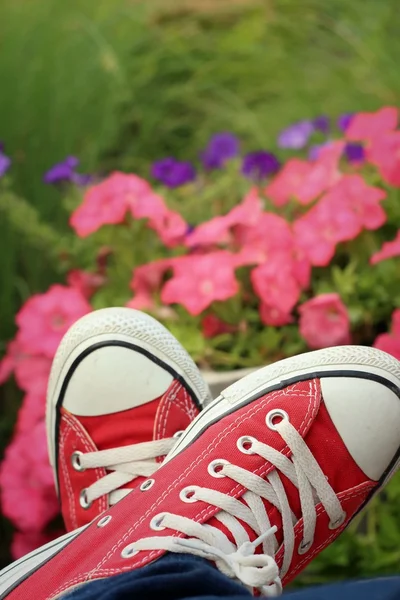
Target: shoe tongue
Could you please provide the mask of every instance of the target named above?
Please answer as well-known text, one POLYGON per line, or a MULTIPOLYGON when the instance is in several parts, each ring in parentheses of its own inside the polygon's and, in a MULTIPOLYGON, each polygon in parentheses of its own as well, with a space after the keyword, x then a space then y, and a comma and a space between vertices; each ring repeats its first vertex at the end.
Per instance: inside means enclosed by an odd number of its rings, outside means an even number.
MULTIPOLYGON (((102 416, 79 417, 82 424, 86 429, 99 450, 103 450, 121 447, 150 441, 154 439, 153 434, 155 418, 161 399, 157 399, 142 405, 128 410, 102 416)), ((147 478, 144 477, 137 477, 122 487, 125 488, 133 489, 147 478)), ((155 471, 158 463, 154 459, 154 469, 155 471)))
POLYGON ((99 450, 103 450, 141 443, 153 440, 153 433, 155 417, 160 402, 159 398, 143 405, 132 408, 127 410, 100 416, 80 416, 79 420, 88 432, 99 450))
MULTIPOLYGON (((318 463, 334 491, 338 493, 357 486, 368 480, 349 453, 332 422, 325 406, 321 403, 318 413, 310 429, 305 437, 305 441, 318 463)), ((286 493, 291 511, 298 520, 302 515, 298 489, 278 470, 278 473, 286 493)), ((272 526, 277 526, 275 536, 279 545, 283 543, 282 521, 280 511, 267 501, 263 500, 272 526)), ((212 517, 207 523, 221 530, 234 544, 234 539, 230 531, 216 518, 212 517)), ((239 521, 248 534, 250 541, 254 541, 258 536, 246 523, 239 521)), ((246 505, 244 497, 239 500, 246 505)))
MULTIPOLYGON (((198 409, 186 390, 179 382, 174 380, 168 389, 161 397, 142 405, 127 410, 100 416, 80 416, 79 420, 94 442, 98 450, 112 449, 129 445, 138 444, 149 441, 170 438, 179 430, 185 430, 192 420, 198 413, 198 409)), ((145 477, 138 477, 122 487, 132 489, 146 479, 145 477)), ((165 457, 159 456, 154 461, 154 472, 165 457)))

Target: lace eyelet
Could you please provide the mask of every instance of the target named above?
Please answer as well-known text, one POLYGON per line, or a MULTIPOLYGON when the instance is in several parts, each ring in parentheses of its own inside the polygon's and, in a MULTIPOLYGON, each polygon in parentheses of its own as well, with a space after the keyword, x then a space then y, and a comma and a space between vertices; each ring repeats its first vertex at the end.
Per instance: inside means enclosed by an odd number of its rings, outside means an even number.
POLYGON ((121 552, 121 557, 125 559, 131 558, 132 557, 139 553, 139 551, 132 548, 132 544, 130 545, 125 546, 121 552))
POLYGON ((328 525, 329 529, 333 530, 339 528, 345 521, 347 516, 345 512, 343 512, 343 514, 335 521, 331 522, 330 521, 328 525))
POLYGON ((82 472, 86 470, 81 464, 80 458, 83 454, 82 452, 78 451, 74 451, 71 456, 71 464, 74 470, 80 472, 82 472))
POLYGON ((142 491, 147 491, 154 485, 155 481, 155 480, 150 478, 142 482, 139 489, 142 491))
POLYGON ((184 434, 184 430, 178 430, 178 431, 174 433, 172 437, 176 439, 178 439, 184 434))
POLYGON ((79 501, 80 505, 84 510, 88 509, 92 506, 92 502, 89 502, 87 498, 87 491, 88 490, 84 489, 80 492, 79 501))
POLYGON ((197 487, 195 486, 189 486, 187 487, 182 489, 179 494, 180 499, 184 502, 189 503, 193 503, 198 501, 195 495, 196 490, 197 492, 197 487))
POLYGON ((155 531, 160 531, 166 529, 166 526, 162 526, 162 522, 167 513, 159 513, 159 514, 152 518, 150 522, 150 528, 155 531))
POLYGON ((308 541, 309 542, 304 543, 304 539, 299 545, 298 550, 298 554, 300 554, 301 555, 306 553, 310 548, 312 544, 312 540, 308 541))
POLYGON ((253 444, 258 441, 255 438, 251 436, 242 436, 237 440, 236 444, 238 448, 242 453, 247 454, 255 454, 251 449, 253 444))
POLYGON ((224 466, 224 465, 228 465, 230 464, 227 460, 221 459, 217 459, 209 463, 209 464, 207 468, 209 474, 213 477, 218 478, 223 478, 227 476, 225 475, 221 472, 224 466))
POLYGON ((288 421, 289 423, 289 416, 286 411, 282 410, 283 409, 275 408, 277 409, 273 409, 267 413, 266 418, 266 424, 268 428, 275 431, 276 430, 276 426, 274 423, 274 419, 279 418, 280 418, 280 422, 284 420, 288 421))
POLYGON ((104 527, 111 521, 112 517, 111 515, 107 515, 103 517, 97 522, 97 527, 102 528, 100 527, 104 527))

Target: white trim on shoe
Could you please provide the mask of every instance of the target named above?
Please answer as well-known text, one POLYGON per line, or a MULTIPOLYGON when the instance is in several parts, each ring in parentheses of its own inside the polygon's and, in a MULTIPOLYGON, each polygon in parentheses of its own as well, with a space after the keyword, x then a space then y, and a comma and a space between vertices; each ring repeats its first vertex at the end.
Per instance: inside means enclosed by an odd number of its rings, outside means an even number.
POLYGON ((0 600, 4 598, 25 579, 53 557, 85 530, 88 526, 85 526, 66 534, 33 551, 25 556, 7 566, 7 567, 0 571, 0 600))
POLYGON ((379 380, 397 394, 400 387, 400 362, 392 356, 374 348, 359 346, 339 346, 311 352, 285 359, 262 368, 233 384, 224 390, 219 397, 210 403, 206 407, 187 428, 165 460, 165 463, 178 454, 196 439, 212 424, 239 407, 245 405, 257 397, 295 382, 312 377, 362 377, 379 380))
POLYGON ((124 346, 143 353, 155 362, 159 361, 160 365, 174 373, 190 389, 200 405, 210 399, 210 392, 197 367, 189 355, 171 333, 158 321, 145 313, 129 308, 118 307, 98 310, 84 316, 73 325, 64 337, 54 358, 49 381, 46 410, 46 420, 49 457, 55 476, 56 486, 58 485, 56 474, 56 448, 57 404, 70 373, 79 359, 97 348, 115 345, 124 346))

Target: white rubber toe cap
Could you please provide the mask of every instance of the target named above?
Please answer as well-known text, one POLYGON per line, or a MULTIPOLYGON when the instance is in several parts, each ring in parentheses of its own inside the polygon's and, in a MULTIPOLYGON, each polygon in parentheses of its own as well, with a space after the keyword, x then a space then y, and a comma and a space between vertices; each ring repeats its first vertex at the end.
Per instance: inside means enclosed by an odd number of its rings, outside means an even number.
POLYGON ((400 398, 386 386, 373 380, 354 377, 323 377, 321 381, 322 393, 325 404, 332 420, 353 459, 368 478, 376 481, 380 479, 398 451, 400 444, 400 398))
POLYGON ((163 395, 168 389, 173 380, 173 376, 169 372, 141 353, 125 347, 113 345, 109 345, 94 350, 84 357, 73 372, 67 386, 63 402, 63 406, 73 414, 83 416, 94 416, 114 413, 130 409, 147 403, 163 395))

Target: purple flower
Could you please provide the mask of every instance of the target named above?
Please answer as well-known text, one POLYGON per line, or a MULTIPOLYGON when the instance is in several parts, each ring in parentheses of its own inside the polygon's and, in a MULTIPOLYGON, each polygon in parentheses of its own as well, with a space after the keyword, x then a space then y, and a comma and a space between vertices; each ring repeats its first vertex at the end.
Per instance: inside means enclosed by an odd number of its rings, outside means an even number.
POLYGON ((4 148, 3 144, 0 143, 0 177, 2 177, 6 172, 9 168, 11 164, 11 160, 8 156, 4 154, 3 150, 4 148))
POLYGON ((362 145, 357 143, 347 143, 344 149, 344 154, 350 163, 359 163, 365 161, 365 153, 364 149, 362 145))
POLYGON ((308 158, 310 161, 314 161, 318 159, 320 152, 321 148, 325 145, 323 144, 315 144, 310 147, 308 153, 308 158))
POLYGON ((248 154, 244 157, 241 170, 243 175, 255 181, 259 181, 276 172, 281 165, 275 155, 266 151, 260 150, 248 154))
POLYGON ((239 151, 239 140, 231 133, 227 132, 224 132, 213 135, 206 148, 200 155, 204 168, 209 170, 222 168, 226 162, 228 160, 238 155, 239 151))
POLYGON ((324 134, 328 134, 330 127, 330 122, 329 117, 328 117, 324 115, 321 115, 316 118, 312 122, 314 129, 320 131, 324 134))
POLYGON ((152 167, 151 173, 153 177, 165 185, 170 188, 175 188, 181 186, 194 180, 196 176, 195 170, 193 166, 190 162, 181 162, 172 157, 167 157, 155 162, 152 167))
POLYGON ((345 132, 354 116, 354 113, 345 113, 341 115, 340 115, 337 120, 337 124, 338 128, 345 132))
POLYGON ((301 149, 305 147, 311 135, 314 131, 314 124, 310 121, 305 120, 293 124, 281 132, 278 138, 278 146, 282 148, 295 149, 301 149))
POLYGON ((69 156, 63 161, 56 164, 47 171, 44 176, 44 182, 48 184, 58 184, 67 182, 74 183, 77 185, 87 185, 92 179, 90 175, 79 174, 74 171, 80 162, 75 156, 69 156))

